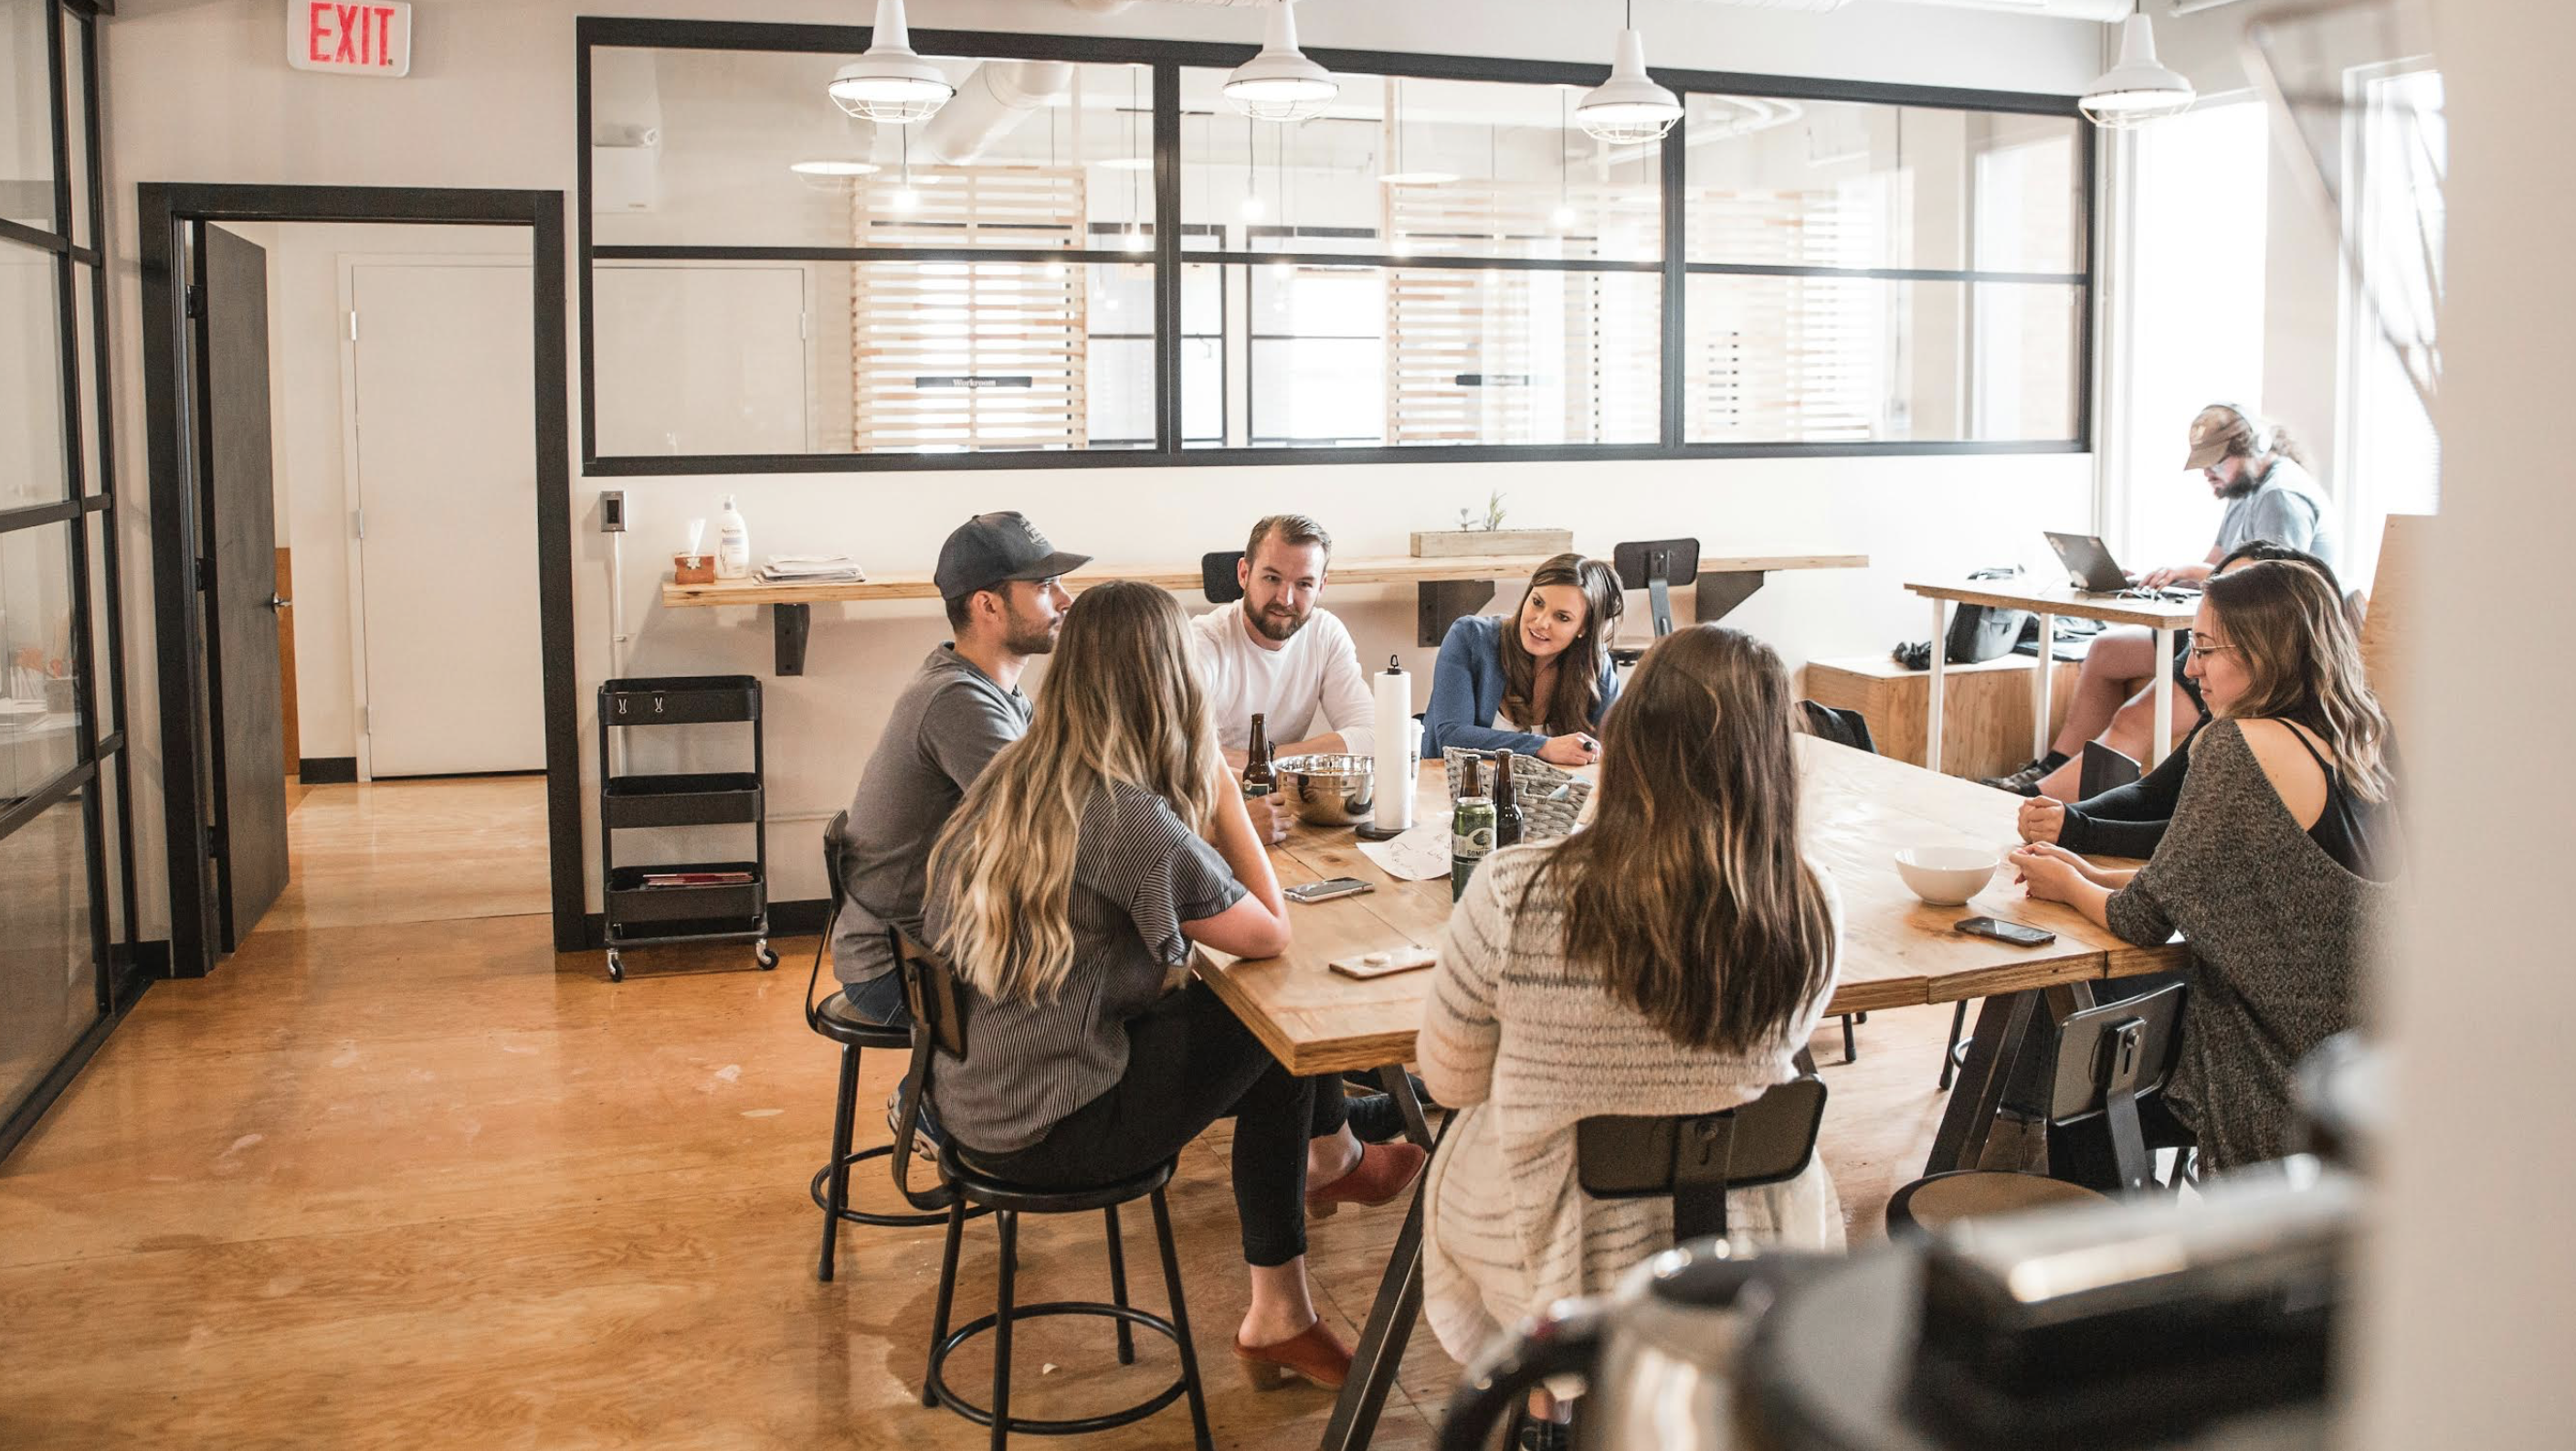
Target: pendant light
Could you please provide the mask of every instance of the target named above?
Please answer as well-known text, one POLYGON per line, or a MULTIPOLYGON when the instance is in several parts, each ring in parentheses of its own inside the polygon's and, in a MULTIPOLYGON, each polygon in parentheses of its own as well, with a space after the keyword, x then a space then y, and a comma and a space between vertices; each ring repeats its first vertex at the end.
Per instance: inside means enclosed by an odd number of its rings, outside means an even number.
POLYGON ((1575 120, 1585 132, 1603 143, 1626 145, 1660 140, 1685 113, 1675 94, 1653 81, 1647 73, 1641 35, 1633 26, 1633 0, 1627 8, 1627 24, 1620 34, 1614 66, 1608 80, 1585 95, 1575 112, 1575 120))
POLYGON ((2187 78, 2161 65, 2156 55, 2150 20, 2139 12, 2124 20, 2117 64, 2092 84, 2079 99, 2079 107, 2096 125, 2123 130, 2184 112, 2194 103, 2196 92, 2187 78))
POLYGON ((1328 70, 1306 57, 1298 47, 1292 0, 1273 0, 1263 49, 1231 73, 1221 88, 1229 104, 1239 113, 1257 120, 1280 122, 1314 119, 1337 93, 1339 84, 1328 70))
POLYGON ((938 67, 915 53, 910 46, 903 0, 879 0, 871 47, 859 58, 841 67, 827 89, 832 100, 848 114, 882 124, 907 125, 928 119, 956 94, 938 67))

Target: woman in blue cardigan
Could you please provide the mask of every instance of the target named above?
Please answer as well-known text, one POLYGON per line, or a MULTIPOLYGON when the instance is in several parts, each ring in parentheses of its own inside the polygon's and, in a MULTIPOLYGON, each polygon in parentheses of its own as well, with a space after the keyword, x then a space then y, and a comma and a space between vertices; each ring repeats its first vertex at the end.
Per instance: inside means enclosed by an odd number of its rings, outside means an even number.
POLYGON ((1434 758, 1449 746, 1528 753, 1560 767, 1584 766, 1598 760, 1597 731, 1619 688, 1607 652, 1625 601, 1614 571, 1602 562, 1568 552, 1549 559, 1534 574, 1513 618, 1471 616, 1459 619, 1449 631, 1439 653, 1425 719, 1424 752, 1434 758))

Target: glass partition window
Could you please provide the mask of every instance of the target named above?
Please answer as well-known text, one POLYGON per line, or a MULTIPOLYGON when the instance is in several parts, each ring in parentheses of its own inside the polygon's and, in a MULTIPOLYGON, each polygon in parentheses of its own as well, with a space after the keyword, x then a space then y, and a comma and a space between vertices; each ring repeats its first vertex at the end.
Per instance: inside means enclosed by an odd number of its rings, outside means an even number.
POLYGON ((57 257, 51 253, 0 239, 0 511, 63 500, 68 488, 61 372, 66 342, 62 335, 57 257))
POLYGON ((9 988, 9 1011, 0 1014, 0 1105, 15 1105, 46 1075, 98 1014, 88 855, 82 798, 76 796, 43 810, 0 841, 0 916, 9 926, 0 936, 0 981, 9 988))
POLYGON ((2084 448, 2093 132, 2064 100, 2002 97, 1984 109, 1889 86, 1884 99, 1800 97, 1798 80, 1750 95, 1744 79, 1668 74, 1688 114, 1663 142, 1605 145, 1572 122, 1588 75, 1565 63, 1442 61, 1425 77, 1346 67, 1320 116, 1282 124, 1237 115, 1206 48, 1162 41, 938 32, 915 37, 958 92, 935 116, 908 127, 852 121, 824 93, 864 33, 680 21, 584 19, 589 136, 585 455, 601 474, 896 467, 907 454, 991 454, 997 467, 1052 454, 1117 451, 1217 461, 1229 451, 1389 457, 1465 450, 1718 456, 1746 450, 2084 448))
POLYGON ((50 74, 52 52, 48 36, 49 13, 55 9, 55 0, 0 0, 0 218, 46 232, 57 228, 50 74))

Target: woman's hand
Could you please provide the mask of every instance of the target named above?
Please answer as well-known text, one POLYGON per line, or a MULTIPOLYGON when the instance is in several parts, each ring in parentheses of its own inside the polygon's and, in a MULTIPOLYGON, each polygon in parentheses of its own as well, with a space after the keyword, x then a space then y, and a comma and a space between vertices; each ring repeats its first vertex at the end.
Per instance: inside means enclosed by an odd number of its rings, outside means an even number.
POLYGON ((2055 844, 2062 835, 2066 809, 2063 802, 2044 796, 2025 801, 2018 811, 2017 831, 2026 843, 2055 844))
POLYGON ((2114 891, 2120 885, 2110 874, 2094 866, 2081 857, 2053 844, 2033 844, 2012 852, 2010 859, 2033 898, 2070 903, 2078 902, 2077 884, 2114 891))
POLYGON ((1541 760, 1561 768, 1575 768, 1593 764, 1598 761, 1600 748, 1597 740, 1588 733, 1577 733, 1550 737, 1537 752, 1541 760))

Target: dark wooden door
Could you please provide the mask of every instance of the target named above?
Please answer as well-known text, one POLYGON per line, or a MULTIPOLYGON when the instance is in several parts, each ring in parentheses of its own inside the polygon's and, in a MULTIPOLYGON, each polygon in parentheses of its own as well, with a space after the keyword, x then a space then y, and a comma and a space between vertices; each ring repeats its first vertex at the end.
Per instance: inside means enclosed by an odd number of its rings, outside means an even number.
POLYGON ((209 678, 216 813, 214 851, 224 950, 235 948, 284 889, 288 876, 275 524, 271 450, 265 254, 261 248, 217 226, 203 226, 196 259, 202 305, 199 326, 203 525, 208 562, 209 678))

